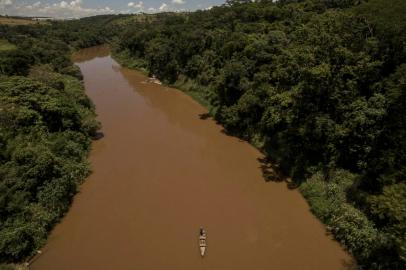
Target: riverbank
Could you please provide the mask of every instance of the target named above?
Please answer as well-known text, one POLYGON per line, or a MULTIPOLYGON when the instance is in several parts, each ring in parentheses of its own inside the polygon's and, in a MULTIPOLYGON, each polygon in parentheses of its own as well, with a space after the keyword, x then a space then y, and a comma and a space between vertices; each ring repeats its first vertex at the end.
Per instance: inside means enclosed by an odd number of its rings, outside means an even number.
POLYGON ((29 270, 29 267, 26 266, 22 264, 1 264, 0 266, 0 270, 29 270))
MULTIPOLYGON (((163 82, 164 85, 175 88, 181 91, 191 97, 200 104, 206 108, 209 112, 207 116, 214 117, 215 112, 215 108, 210 104, 209 97, 209 92, 205 87, 198 84, 194 81, 187 78, 183 76, 181 79, 177 80, 174 84, 170 84, 166 82, 163 82)), ((149 76, 150 72, 147 67, 147 62, 140 58, 132 58, 127 51, 120 52, 114 49, 114 44, 110 44, 112 56, 118 63, 124 67, 138 71, 147 76, 149 76)))
MULTIPOLYGON (((2 179, 1 186, 1 195, 4 205, 2 225, 0 229, 1 262, 25 262, 35 254, 45 244, 49 232, 61 219, 68 210, 72 199, 81 184, 90 173, 90 167, 87 160, 91 145, 91 141, 99 127, 99 123, 95 119, 94 106, 85 94, 83 85, 77 78, 54 72, 45 66, 36 66, 31 68, 29 76, 2 76, 0 86, 0 97, 2 104, 0 127, 2 131, 0 135, 5 151, 0 167, 2 179)), ((1 265, 0 269, 24 269, 23 265, 1 265)))

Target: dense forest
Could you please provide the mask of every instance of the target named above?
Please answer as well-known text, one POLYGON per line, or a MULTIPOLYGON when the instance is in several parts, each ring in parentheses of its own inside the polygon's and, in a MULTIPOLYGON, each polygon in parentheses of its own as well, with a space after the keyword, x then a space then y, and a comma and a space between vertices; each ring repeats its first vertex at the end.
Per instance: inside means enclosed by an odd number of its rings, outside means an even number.
MULTIPOLYGON (((406 261, 406 34, 406 2, 402 0, 377 0, 363 1, 341 0, 308 0, 302 1, 229 1, 223 6, 187 14, 161 14, 127 24, 114 43, 116 58, 130 67, 145 69, 167 83, 175 85, 199 99, 210 108, 210 113, 229 133, 248 140, 266 153, 271 161, 277 164, 284 173, 290 176, 308 200, 315 215, 323 221, 338 241, 357 258, 359 265, 365 269, 405 269, 406 261)), ((264 176, 277 181, 278 177, 265 171, 264 176)))
MULTIPOLYGON (((91 140, 101 125, 95 120, 94 106, 84 93, 80 70, 74 66, 70 59, 71 52, 77 48, 92 46, 104 42, 97 33, 97 29, 86 31, 87 22, 80 21, 69 24, 57 23, 46 25, 20 25, 14 26, 0 25, 0 269, 14 269, 1 263, 21 262, 28 259, 44 244, 49 231, 59 220, 67 210, 78 186, 90 172, 87 156, 90 149, 91 140), (76 30, 79 26, 83 26, 80 33, 76 30)), ((105 18, 99 16, 99 26, 105 18)))
MULTIPOLYGON (((72 50, 110 42, 115 58, 122 64, 145 71, 193 96, 208 107, 211 115, 231 134, 248 140, 268 156, 264 168, 271 162, 292 179, 291 187, 298 187, 308 201, 313 212, 341 244, 356 257, 361 269, 406 269, 406 15, 406 0, 321 0, 239 1, 235 0, 210 10, 182 13, 100 16, 72 21, 29 26, 0 26, 0 206, 0 262, 21 261, 44 243, 47 233, 65 212, 78 185, 90 171, 86 159, 92 137, 100 125, 94 120, 94 107, 83 93, 80 71, 71 64, 69 55, 72 50)), ((279 181, 283 178, 264 169, 264 177, 270 181, 279 181)))

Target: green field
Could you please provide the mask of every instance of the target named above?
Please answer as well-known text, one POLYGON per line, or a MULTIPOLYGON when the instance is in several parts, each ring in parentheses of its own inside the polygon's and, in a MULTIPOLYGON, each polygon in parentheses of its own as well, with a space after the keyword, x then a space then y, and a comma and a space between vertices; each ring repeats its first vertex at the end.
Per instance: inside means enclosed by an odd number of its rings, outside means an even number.
POLYGON ((15 50, 16 48, 16 46, 15 45, 10 43, 6 40, 2 39, 0 39, 0 52, 5 51, 15 50))
POLYGON ((24 25, 41 24, 45 24, 48 22, 42 22, 34 21, 29 18, 19 17, 8 17, 0 16, 0 26, 1 24, 8 25, 24 25))

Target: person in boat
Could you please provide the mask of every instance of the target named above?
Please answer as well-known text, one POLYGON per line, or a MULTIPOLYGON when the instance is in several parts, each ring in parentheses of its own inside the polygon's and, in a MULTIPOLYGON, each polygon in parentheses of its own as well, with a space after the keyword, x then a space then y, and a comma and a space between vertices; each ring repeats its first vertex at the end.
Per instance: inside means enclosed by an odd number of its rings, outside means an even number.
POLYGON ((200 236, 202 236, 206 233, 204 233, 204 230, 201 226, 200 229, 200 236))

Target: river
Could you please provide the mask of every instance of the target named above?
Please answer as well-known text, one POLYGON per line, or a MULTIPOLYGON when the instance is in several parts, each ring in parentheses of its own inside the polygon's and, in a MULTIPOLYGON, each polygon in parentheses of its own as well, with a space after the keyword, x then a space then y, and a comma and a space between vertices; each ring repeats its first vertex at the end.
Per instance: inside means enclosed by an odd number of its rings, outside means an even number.
POLYGON ((279 270, 354 269, 353 260, 326 232, 324 227, 310 212, 307 204, 298 191, 288 189, 284 183, 267 182, 263 179, 260 161, 261 153, 247 143, 223 133, 222 128, 210 119, 198 117, 208 111, 181 91, 146 82, 147 78, 139 72, 120 67, 110 56, 107 47, 95 47, 81 51, 73 57, 83 74, 86 92, 96 105, 98 117, 103 126, 104 138, 94 142, 90 156, 93 172, 82 186, 69 211, 60 224, 56 226, 43 250, 43 254, 33 262, 31 269, 38 270, 116 270, 158 270, 162 269, 179 270, 251 270, 274 269, 279 270), (207 255, 202 259, 198 247, 198 234, 200 225, 207 229, 207 255))

